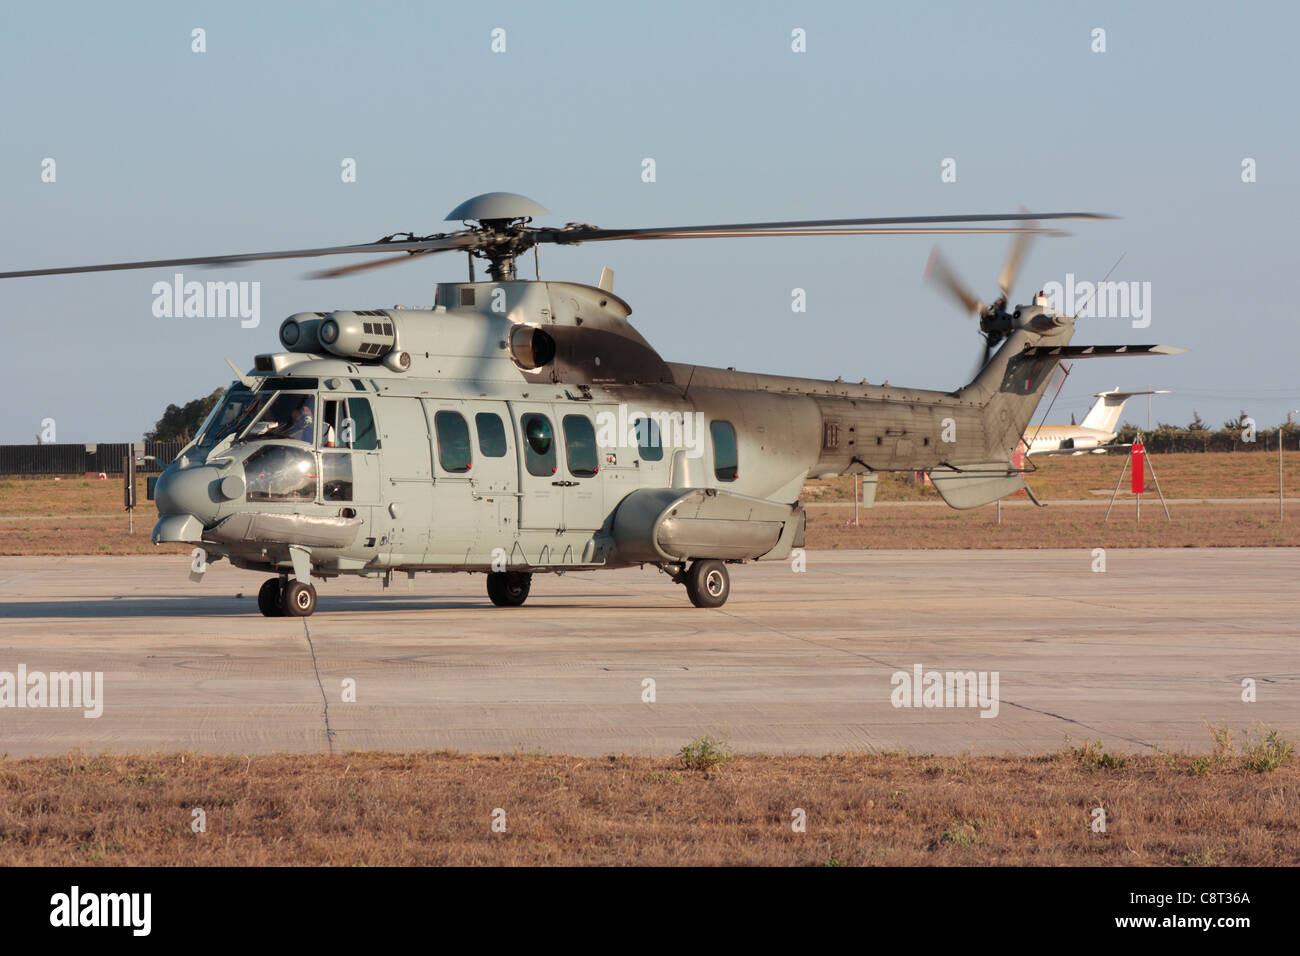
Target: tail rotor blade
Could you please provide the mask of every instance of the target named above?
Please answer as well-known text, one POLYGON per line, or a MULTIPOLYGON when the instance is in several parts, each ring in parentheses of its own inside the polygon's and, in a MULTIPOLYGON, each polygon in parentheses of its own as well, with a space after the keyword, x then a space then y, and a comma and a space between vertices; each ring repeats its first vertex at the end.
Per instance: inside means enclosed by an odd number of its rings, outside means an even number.
POLYGON ((937 245, 932 251, 926 268, 925 277, 928 281, 936 282, 958 301, 968 313, 978 313, 983 310, 981 302, 940 256, 937 245))
MULTIPOLYGON (((1029 246, 1030 234, 1024 233, 1016 236, 1012 243, 1009 253, 998 278, 998 283, 1003 299, 1009 299, 1010 292, 1029 246)), ((1022 212, 1027 212, 1022 206, 1022 212)))

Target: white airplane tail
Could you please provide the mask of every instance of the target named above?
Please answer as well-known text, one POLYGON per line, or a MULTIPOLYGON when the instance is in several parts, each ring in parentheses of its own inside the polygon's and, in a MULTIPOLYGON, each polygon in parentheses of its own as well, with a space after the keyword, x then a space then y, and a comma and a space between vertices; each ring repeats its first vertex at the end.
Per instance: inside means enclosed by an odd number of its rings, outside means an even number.
POLYGON ((1120 391, 1116 389, 1096 394, 1097 400, 1079 426, 1107 433, 1115 433, 1125 405, 1128 399, 1135 396, 1154 394, 1166 394, 1166 390, 1130 391, 1120 391))

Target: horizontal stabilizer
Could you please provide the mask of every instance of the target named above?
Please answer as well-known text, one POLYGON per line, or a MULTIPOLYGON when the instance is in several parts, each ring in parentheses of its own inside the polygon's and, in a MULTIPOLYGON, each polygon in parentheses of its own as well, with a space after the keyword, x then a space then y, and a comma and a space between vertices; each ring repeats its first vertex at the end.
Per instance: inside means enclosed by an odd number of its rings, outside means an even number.
POLYGON ((936 489, 947 504, 956 509, 970 509, 1001 499, 1027 487, 1022 474, 1006 461, 955 466, 939 466, 929 471, 929 476, 936 489))
POLYGON ((1112 404, 1118 404, 1129 398, 1144 395, 1170 394, 1172 392, 1167 389, 1145 390, 1139 391, 1121 391, 1117 388, 1110 391, 1094 393, 1094 397, 1105 399, 1112 404))
POLYGON ((1102 357, 1157 355, 1169 355, 1185 353, 1185 349, 1164 345, 1064 345, 1060 346, 1030 346, 1018 355, 1028 358, 1052 357, 1064 360, 1069 360, 1102 357))

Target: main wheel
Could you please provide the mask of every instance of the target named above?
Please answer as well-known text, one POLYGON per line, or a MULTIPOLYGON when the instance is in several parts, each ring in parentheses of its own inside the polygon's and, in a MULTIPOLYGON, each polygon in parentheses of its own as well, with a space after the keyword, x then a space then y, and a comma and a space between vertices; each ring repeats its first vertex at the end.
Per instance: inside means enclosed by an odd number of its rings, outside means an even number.
POLYGON ((292 617, 308 617, 314 612, 317 601, 316 589, 309 583, 294 580, 289 582, 284 591, 283 600, 283 613, 292 617))
POLYGON ((730 591, 729 574, 724 563, 714 559, 696 560, 685 573, 685 584, 688 595, 694 606, 701 608, 717 608, 725 604, 730 591))
POLYGON ((532 574, 525 572, 490 572, 487 577, 487 593, 494 606, 516 607, 524 604, 530 592, 532 574))
POLYGON ((259 591, 257 601, 260 612, 267 617, 278 617, 286 615, 281 601, 282 595, 281 580, 277 577, 273 577, 264 582, 259 591))

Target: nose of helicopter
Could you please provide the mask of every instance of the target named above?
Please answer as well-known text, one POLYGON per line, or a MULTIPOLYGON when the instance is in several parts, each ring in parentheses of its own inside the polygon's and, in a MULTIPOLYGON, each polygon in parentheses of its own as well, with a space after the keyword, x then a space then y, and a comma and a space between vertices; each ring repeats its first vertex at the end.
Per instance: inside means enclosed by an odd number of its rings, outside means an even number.
POLYGON ((204 527, 215 521, 221 502, 226 499, 221 490, 222 476, 218 467, 203 465, 180 467, 174 462, 161 473, 156 483, 154 495, 159 514, 152 536, 154 543, 199 541, 204 527))

